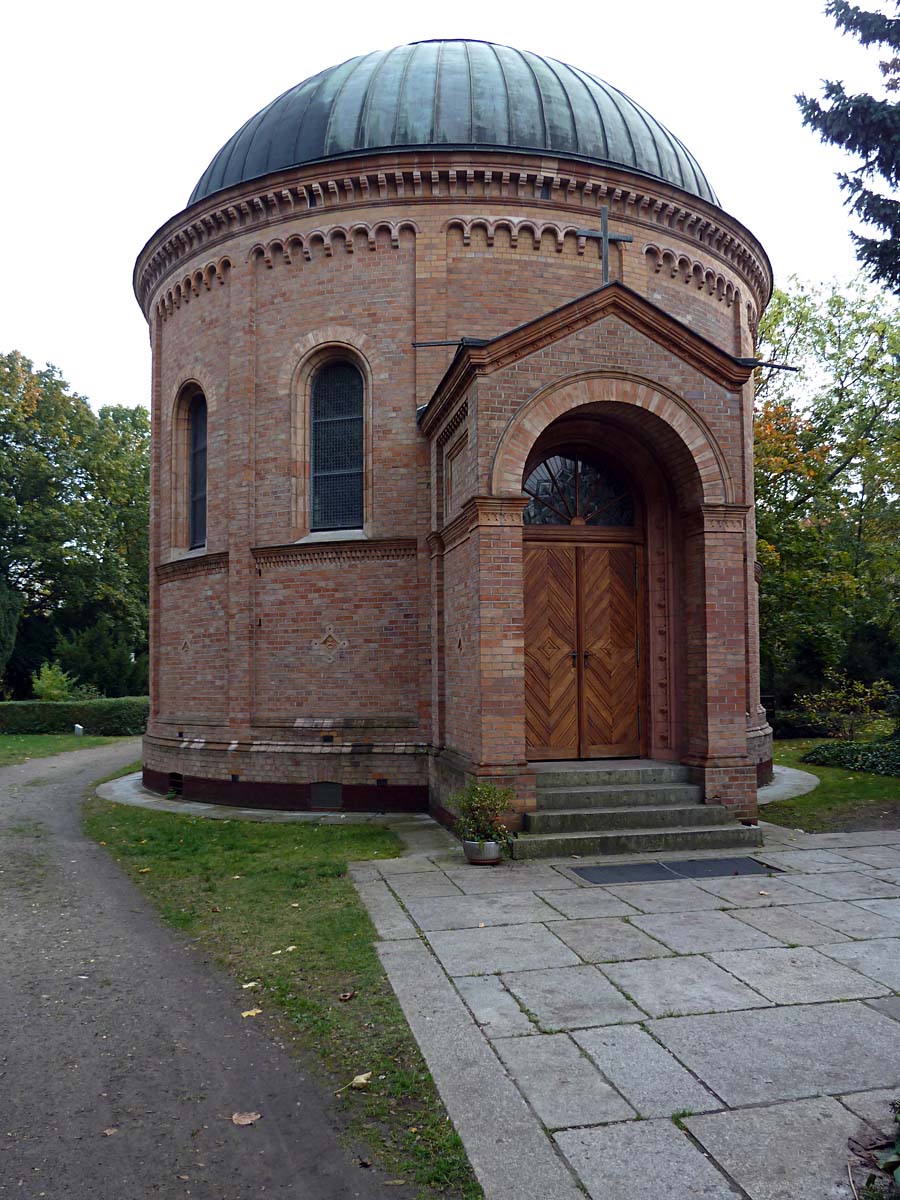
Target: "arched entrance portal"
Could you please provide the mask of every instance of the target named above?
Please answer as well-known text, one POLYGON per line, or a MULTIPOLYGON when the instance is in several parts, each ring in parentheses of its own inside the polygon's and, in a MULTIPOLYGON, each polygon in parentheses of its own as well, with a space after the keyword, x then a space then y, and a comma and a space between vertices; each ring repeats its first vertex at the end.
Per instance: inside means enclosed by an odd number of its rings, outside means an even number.
POLYGON ((529 499, 524 512, 524 574, 526 754, 532 760, 636 757, 644 752, 644 670, 641 653, 644 600, 644 523, 642 507, 633 485, 619 469, 588 447, 562 444, 533 453, 526 468, 523 488, 529 499))

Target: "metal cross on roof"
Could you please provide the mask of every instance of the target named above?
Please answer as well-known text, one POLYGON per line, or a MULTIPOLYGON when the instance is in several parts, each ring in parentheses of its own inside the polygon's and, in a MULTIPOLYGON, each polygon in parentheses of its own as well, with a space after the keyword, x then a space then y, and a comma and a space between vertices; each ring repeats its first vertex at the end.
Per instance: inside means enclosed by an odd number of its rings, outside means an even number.
POLYGON ((610 232, 608 223, 609 213, 608 206, 602 205, 600 209, 600 230, 582 229, 576 230, 576 236, 599 240, 601 244, 602 276, 602 283, 606 285, 609 281, 609 242, 631 242, 635 239, 630 235, 610 232))

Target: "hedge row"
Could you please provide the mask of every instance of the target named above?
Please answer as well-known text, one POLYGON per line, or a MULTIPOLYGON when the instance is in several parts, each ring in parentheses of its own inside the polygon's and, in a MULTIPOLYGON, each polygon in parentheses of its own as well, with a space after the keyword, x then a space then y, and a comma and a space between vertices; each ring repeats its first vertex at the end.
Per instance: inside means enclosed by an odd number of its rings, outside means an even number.
POLYGON ((119 698, 49 702, 33 700, 29 701, 0 702, 0 734, 28 734, 71 733, 76 723, 82 725, 86 735, 101 736, 139 735, 145 731, 149 708, 149 699, 145 697, 123 697, 119 698))
POLYGON ((840 767, 851 770, 867 772, 891 776, 900 776, 900 742, 896 739, 874 742, 848 742, 834 741, 813 747, 803 755, 801 761, 818 765, 840 767))

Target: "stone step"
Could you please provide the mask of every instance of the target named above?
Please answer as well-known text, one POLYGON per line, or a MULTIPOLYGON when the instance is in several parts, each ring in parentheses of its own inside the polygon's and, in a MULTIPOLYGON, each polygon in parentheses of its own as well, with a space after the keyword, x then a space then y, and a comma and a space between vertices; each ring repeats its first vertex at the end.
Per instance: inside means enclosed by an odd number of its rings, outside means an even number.
POLYGON ((609 831, 648 828, 689 828, 732 824, 733 816, 723 805, 659 805, 655 805, 547 810, 539 810, 525 814, 525 829, 528 833, 543 834, 572 832, 609 831))
POLYGON ((516 859, 528 859, 554 857, 588 857, 625 854, 636 855, 648 853, 679 852, 758 846, 762 844, 762 833, 760 828, 734 824, 686 829, 631 829, 605 833, 591 832, 556 834, 524 834, 513 840, 512 857, 516 859))
POLYGON ((612 786, 622 784, 686 783, 689 778, 689 768, 680 765, 638 760, 629 766, 620 764, 601 766, 594 762, 531 764, 534 770, 536 786, 539 793, 548 788, 598 786, 612 786))
POLYGON ((540 788, 537 793, 538 810, 551 810, 585 808, 594 809, 609 807, 660 805, 676 805, 699 804, 702 800, 702 790, 699 786, 685 783, 625 783, 612 786, 575 786, 540 788))

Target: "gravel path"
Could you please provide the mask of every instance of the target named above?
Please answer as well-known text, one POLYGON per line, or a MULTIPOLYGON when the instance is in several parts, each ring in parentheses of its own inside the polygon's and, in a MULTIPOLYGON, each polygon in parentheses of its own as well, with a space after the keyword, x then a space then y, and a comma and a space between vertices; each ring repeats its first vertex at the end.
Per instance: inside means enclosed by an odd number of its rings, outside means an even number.
MULTIPOLYGON (((80 801, 91 782, 139 757, 139 741, 131 741, 0 769, 0 1195, 24 1200, 134 1200, 191 1197, 195 1200, 255 1200, 266 1195, 320 1199, 385 1196, 383 1174, 360 1168, 352 1149, 338 1144, 333 1100, 288 1052, 240 1016, 243 993, 193 946, 165 928, 109 856, 81 833, 80 801), (259 1123, 239 1129, 229 1119, 235 1111, 262 1113, 259 1123)), ((400 1186, 388 1188, 393 1200, 402 1200, 412 1192, 400 1186)))

